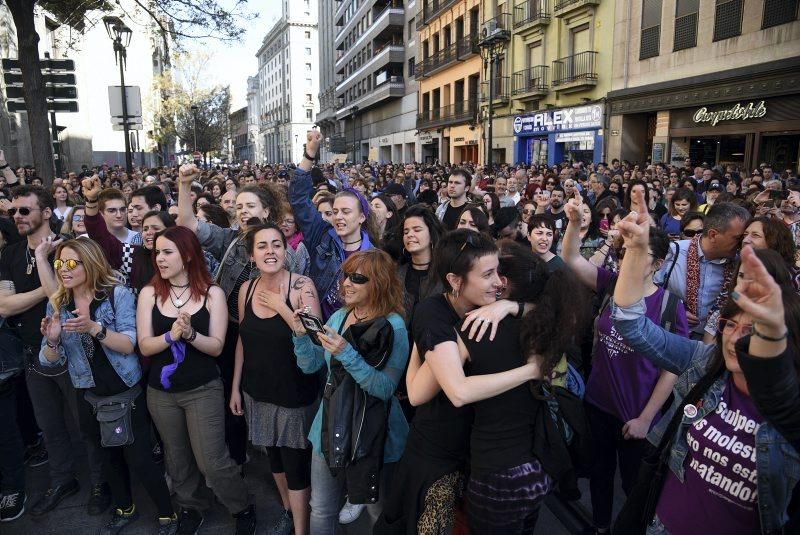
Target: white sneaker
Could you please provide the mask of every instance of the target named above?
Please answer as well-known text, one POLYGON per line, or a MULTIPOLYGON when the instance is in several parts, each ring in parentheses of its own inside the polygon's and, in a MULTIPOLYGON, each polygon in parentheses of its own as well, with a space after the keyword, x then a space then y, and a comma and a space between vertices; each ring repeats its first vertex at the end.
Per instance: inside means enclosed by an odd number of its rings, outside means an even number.
POLYGON ((357 520, 366 507, 366 504, 351 504, 348 499, 340 511, 339 516, 339 520, 340 524, 349 524, 357 520))

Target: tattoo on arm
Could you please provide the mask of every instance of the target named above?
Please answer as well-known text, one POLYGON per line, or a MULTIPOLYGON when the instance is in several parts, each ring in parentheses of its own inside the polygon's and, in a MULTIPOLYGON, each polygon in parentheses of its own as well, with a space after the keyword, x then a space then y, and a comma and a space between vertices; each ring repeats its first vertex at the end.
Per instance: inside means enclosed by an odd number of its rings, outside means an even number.
POLYGON ((309 278, 305 277, 300 277, 293 283, 293 290, 298 293, 298 306, 301 308, 305 306, 304 300, 304 296, 313 300, 316 300, 316 294, 315 289, 309 278))

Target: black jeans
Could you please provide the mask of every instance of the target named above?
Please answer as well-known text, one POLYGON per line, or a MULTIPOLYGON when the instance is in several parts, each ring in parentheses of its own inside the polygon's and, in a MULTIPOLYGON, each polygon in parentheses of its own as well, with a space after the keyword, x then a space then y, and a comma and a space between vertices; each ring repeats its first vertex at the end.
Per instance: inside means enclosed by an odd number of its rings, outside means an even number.
POLYGON ((610 528, 614 496, 614 481, 618 460, 623 490, 627 496, 634 484, 646 445, 646 439, 625 439, 622 433, 624 423, 614 416, 601 410, 589 403, 585 403, 586 414, 589 421, 594 449, 594 462, 590 471, 590 490, 594 525, 598 528, 610 528))
POLYGON ((25 489, 24 457, 24 446, 20 430, 17 421, 17 410, 16 377, 4 380, 0 385, 0 418, 3 428, 0 434, 0 471, 1 481, 0 490, 7 492, 13 492, 25 489))
MULTIPOLYGON (((124 447, 100 448, 103 461, 103 468, 112 493, 115 508, 127 509, 133 504, 130 473, 135 473, 156 506, 159 517, 170 517, 174 512, 163 473, 152 457, 152 449, 150 443, 150 420, 144 395, 140 394, 136 399, 132 411, 132 427, 135 440, 132 444, 124 447)), ((84 399, 85 389, 76 391, 80 427, 88 439, 100 445, 100 428, 90 403, 84 399)))
MULTIPOLYGON (((26 370, 26 382, 38 425, 43 431, 45 446, 49 456, 49 467, 52 487, 67 483, 75 478, 74 451, 66 420, 66 414, 71 413, 73 417, 77 416, 76 393, 66 368, 59 376, 44 375, 29 363, 26 370)), ((99 443, 86 439, 81 432, 81 438, 87 449, 91 485, 103 483, 101 468, 102 464, 99 443)))

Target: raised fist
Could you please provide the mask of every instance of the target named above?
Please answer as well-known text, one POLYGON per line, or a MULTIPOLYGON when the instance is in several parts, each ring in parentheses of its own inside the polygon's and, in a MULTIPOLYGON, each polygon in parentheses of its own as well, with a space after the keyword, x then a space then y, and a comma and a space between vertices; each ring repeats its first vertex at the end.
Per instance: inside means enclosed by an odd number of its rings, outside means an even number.
POLYGON ((185 164, 180 167, 179 172, 179 184, 190 184, 196 180, 200 176, 200 171, 195 164, 185 164))
POLYGON ((318 151, 322 140, 322 136, 320 132, 316 130, 312 130, 307 133, 306 153, 310 156, 315 157, 318 151))

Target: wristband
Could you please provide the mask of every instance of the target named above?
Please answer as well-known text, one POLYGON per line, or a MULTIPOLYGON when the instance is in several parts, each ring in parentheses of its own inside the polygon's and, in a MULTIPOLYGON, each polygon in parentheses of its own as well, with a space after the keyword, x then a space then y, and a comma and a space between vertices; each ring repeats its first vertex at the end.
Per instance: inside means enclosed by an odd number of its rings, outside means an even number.
POLYGON ((314 162, 316 161, 316 157, 314 157, 310 156, 304 149, 303 156, 304 158, 312 162, 314 162))
POLYGON ((86 204, 91 203, 97 203, 98 201, 98 199, 96 198, 93 199, 85 198, 85 202, 86 204))
POLYGON ((46 341, 46 346, 51 349, 56 350, 60 344, 60 340, 59 342, 55 344, 51 344, 49 340, 46 341))
POLYGON ((783 335, 779 337, 775 338, 776 337, 770 337, 758 332, 754 324, 752 327, 752 334, 766 341, 774 342, 778 342, 782 341, 786 339, 788 335, 788 329, 784 331, 783 335))
POLYGON ((522 317, 524 313, 524 302, 520 301, 516 304, 518 304, 518 309, 517 313, 515 317, 518 318, 522 318, 522 317))
POLYGON ((186 341, 190 343, 192 342, 196 339, 197 335, 197 331, 193 327, 189 337, 185 339, 187 340, 186 341))

